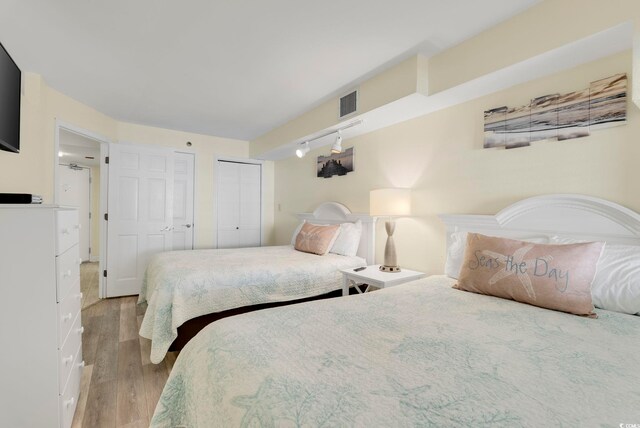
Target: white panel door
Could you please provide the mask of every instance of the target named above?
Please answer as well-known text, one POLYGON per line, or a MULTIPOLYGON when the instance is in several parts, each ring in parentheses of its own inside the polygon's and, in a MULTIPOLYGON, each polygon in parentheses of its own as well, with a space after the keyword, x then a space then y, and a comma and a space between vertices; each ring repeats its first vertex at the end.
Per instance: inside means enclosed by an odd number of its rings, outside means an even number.
POLYGON ((110 297, 139 294, 144 273, 150 259, 155 253, 172 250, 173 192, 174 166, 173 151, 168 149, 146 146, 118 144, 111 143, 109 148, 108 231, 106 296, 110 297))
POLYGON ((261 165, 226 161, 218 161, 218 225, 217 232, 218 248, 256 247, 261 245, 261 165))
POLYGON ((79 246, 80 256, 83 261, 90 261, 90 209, 91 193, 90 170, 87 168, 70 168, 66 165, 58 165, 58 186, 59 204, 65 206, 77 207, 79 214, 80 231, 79 236, 79 246))
POLYGON ((194 167, 195 155, 191 153, 185 153, 175 152, 174 159, 173 222, 174 227, 172 241, 173 250, 182 250, 193 249, 194 227, 194 167))

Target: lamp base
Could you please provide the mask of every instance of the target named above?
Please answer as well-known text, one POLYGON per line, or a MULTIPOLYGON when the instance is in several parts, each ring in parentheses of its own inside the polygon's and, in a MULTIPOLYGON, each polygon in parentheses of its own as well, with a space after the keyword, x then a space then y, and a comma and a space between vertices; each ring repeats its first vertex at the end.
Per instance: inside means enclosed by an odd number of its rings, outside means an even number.
POLYGON ((379 268, 380 271, 385 272, 395 273, 396 272, 401 272, 401 270, 400 266, 391 266, 381 265, 379 268))

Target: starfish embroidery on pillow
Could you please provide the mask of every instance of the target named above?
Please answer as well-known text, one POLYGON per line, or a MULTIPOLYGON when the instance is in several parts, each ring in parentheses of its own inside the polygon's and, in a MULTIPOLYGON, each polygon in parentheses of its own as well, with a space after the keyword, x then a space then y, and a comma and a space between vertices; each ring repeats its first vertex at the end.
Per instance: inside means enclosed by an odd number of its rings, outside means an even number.
MULTIPOLYGON (((483 250, 482 253, 499 261, 505 268, 500 270, 489 279, 489 284, 493 285, 499 281, 512 275, 516 275, 520 283, 527 293, 529 297, 535 300, 536 296, 531 280, 530 273, 535 263, 536 259, 524 259, 525 255, 535 246, 529 245, 515 251, 513 255, 509 257, 489 250, 483 250), (527 265, 524 272, 517 268, 508 270, 507 266, 520 266, 523 262, 527 265)), ((547 262, 551 261, 553 257, 549 255, 550 256, 537 257, 547 262)))

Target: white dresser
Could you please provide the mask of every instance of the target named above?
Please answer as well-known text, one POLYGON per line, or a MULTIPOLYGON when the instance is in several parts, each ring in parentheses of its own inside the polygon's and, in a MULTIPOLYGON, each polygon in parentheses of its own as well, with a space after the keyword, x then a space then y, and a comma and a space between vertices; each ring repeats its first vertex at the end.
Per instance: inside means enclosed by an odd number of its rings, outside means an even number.
POLYGON ((0 289, 3 297, 0 312, 0 337, 3 347, 0 360, 0 427, 70 427, 78 400, 80 380, 83 366, 80 280, 79 231, 77 210, 45 205, 0 205, 0 289))

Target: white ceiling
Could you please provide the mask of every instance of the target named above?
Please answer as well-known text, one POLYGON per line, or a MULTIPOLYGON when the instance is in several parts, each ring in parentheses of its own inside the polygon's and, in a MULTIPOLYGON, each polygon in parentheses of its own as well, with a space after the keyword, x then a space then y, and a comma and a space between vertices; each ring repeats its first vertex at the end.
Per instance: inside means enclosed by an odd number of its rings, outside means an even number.
POLYGON ((290 120, 374 73, 420 51, 429 56, 458 43, 520 12, 539 0, 332 0, 312 1, 290 0, 160 0, 1 0, 0 5, 0 39, 22 70, 40 73, 50 86, 118 120, 160 127, 247 140, 255 138, 290 120))

